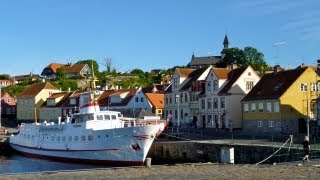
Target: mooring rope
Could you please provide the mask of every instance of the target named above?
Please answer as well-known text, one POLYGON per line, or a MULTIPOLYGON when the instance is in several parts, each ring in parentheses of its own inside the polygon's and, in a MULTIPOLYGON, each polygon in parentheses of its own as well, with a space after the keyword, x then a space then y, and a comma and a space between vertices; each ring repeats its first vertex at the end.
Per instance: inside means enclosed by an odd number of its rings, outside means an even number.
POLYGON ((293 136, 291 134, 290 137, 277 151, 276 151, 268 157, 265 159, 255 164, 258 165, 264 162, 269 159, 282 149, 288 142, 290 140, 291 140, 290 143, 290 147, 291 145, 293 136))

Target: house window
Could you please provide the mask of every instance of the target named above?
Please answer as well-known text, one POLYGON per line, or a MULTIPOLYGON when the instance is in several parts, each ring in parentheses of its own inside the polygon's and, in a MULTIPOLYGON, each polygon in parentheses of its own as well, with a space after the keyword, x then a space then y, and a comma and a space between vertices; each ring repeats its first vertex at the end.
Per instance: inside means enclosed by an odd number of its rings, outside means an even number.
POLYGON ((267 102, 266 105, 266 110, 267 112, 271 112, 272 111, 271 107, 272 109, 271 102, 267 102))
POLYGON ((274 107, 274 112, 279 112, 279 102, 275 102, 273 103, 274 107))
POLYGON ((168 96, 166 96, 166 101, 165 102, 167 106, 168 103, 168 96))
POLYGON ((178 112, 179 111, 175 110, 175 117, 177 120, 178 116, 178 112))
POLYGON ((218 80, 214 80, 213 83, 214 83, 213 86, 213 90, 218 90, 218 80))
POLYGON ((135 102, 139 102, 139 98, 137 97, 135 97, 135 102))
POLYGON ((205 109, 205 100, 203 98, 201 101, 201 109, 205 109))
POLYGON ((257 125, 258 124, 257 126, 259 127, 263 127, 263 121, 258 121, 257 125))
POLYGON ((226 98, 222 97, 220 99, 220 108, 225 108, 225 99, 226 98))
POLYGON ((178 79, 176 78, 174 78, 173 82, 174 80, 174 87, 177 87, 178 85, 178 79))
POLYGON ((269 127, 274 127, 274 121, 269 121, 269 127))
POLYGON ((172 104, 172 99, 170 95, 169 98, 169 103, 172 104))
POLYGON ((315 83, 310 84, 312 85, 312 91, 315 91, 313 92, 318 91, 318 85, 319 84, 315 83))
POLYGON ((162 110, 160 109, 158 109, 157 112, 157 114, 162 114, 162 110))
POLYGON ((259 105, 259 112, 263 112, 264 107, 262 102, 260 102, 259 105))
POLYGON ((189 102, 188 101, 187 93, 185 93, 184 99, 185 97, 185 102, 189 102))
POLYGON ((140 102, 144 102, 144 98, 142 96, 140 99, 140 102))
POLYGON ((301 83, 300 86, 300 91, 302 92, 306 92, 307 90, 307 84, 305 83, 301 83))
POLYGON ((248 111, 248 104, 246 102, 244 105, 244 112, 247 113, 248 111))
POLYGON ((246 81, 246 90, 248 90, 248 91, 252 89, 254 85, 254 82, 252 81, 246 81))
POLYGON ((217 109, 218 107, 218 100, 219 99, 215 98, 213 100, 213 108, 217 109))
POLYGON ((256 103, 251 103, 251 112, 255 112, 256 110, 256 103))
POLYGON ((183 94, 181 92, 180 97, 180 101, 182 104, 183 100, 183 94))
POLYGON ((208 100, 207 98, 207 103, 208 109, 211 109, 211 105, 212 105, 210 97, 208 100))
POLYGON ((210 93, 211 89, 211 81, 208 81, 207 84, 207 91, 209 91, 210 93))
POLYGON ((75 105, 76 103, 76 99, 70 99, 70 105, 75 105))

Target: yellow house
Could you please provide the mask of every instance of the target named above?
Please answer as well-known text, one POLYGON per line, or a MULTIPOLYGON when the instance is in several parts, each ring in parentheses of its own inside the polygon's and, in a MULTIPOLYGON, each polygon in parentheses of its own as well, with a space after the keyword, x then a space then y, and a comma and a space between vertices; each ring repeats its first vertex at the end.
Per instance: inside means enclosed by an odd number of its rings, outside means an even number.
POLYGON ((253 89, 242 99, 242 126, 243 130, 254 134, 268 133, 269 134, 292 134, 307 133, 307 119, 310 119, 310 132, 311 134, 312 127, 316 125, 315 121, 316 117, 316 99, 318 95, 319 84, 317 83, 320 79, 313 67, 299 67, 295 69, 278 72, 276 68, 274 72, 263 76, 253 89))
POLYGON ((20 121, 28 121, 37 122, 39 118, 39 109, 46 100, 52 93, 59 92, 59 90, 49 82, 43 82, 41 83, 36 83, 29 86, 17 99, 17 120, 20 121))
POLYGON ((63 109, 62 107, 64 104, 73 93, 74 92, 59 92, 57 93, 52 93, 50 97, 48 97, 46 101, 41 107, 39 110, 39 122, 45 122, 43 121, 52 122, 59 122, 58 120, 60 116, 61 123, 64 119, 63 109))
POLYGON ((153 113, 160 117, 163 117, 164 105, 164 94, 156 93, 146 93, 145 95, 152 107, 152 113, 153 113))

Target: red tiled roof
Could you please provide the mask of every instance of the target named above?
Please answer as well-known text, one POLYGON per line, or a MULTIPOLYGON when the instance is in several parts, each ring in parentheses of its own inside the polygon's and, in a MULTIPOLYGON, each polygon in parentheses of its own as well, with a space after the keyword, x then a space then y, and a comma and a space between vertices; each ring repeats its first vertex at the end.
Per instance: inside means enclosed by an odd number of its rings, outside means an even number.
POLYGON ((151 103, 154 107, 159 108, 164 108, 164 94, 163 94, 147 93, 145 94, 147 98, 151 103))
POLYGON ((109 100, 109 96, 115 92, 114 90, 106 90, 108 91, 104 91, 99 97, 97 101, 99 105, 106 105, 107 107, 109 100))
POLYGON ((86 64, 72 64, 67 71, 69 73, 77 73, 81 72, 81 71, 84 67, 86 64))
POLYGON ((64 64, 56 63, 52 63, 50 64, 45 68, 49 68, 52 69, 55 74, 57 72, 57 68, 58 69, 65 66, 64 64))
POLYGON ((236 69, 235 69, 231 71, 229 71, 229 73, 227 75, 228 82, 227 83, 219 93, 219 94, 223 94, 228 93, 228 92, 232 86, 237 80, 246 69, 247 68, 238 68, 236 69))
POLYGON ((20 98, 29 98, 34 97, 39 94, 40 91, 44 89, 49 89, 56 90, 58 89, 49 82, 45 82, 43 83, 36 83, 29 86, 20 96, 20 98))
POLYGON ((196 69, 184 69, 178 68, 176 69, 180 75, 180 77, 187 77, 190 73, 194 71, 196 69))
POLYGON ((282 71, 275 73, 270 73, 263 76, 260 80, 253 88, 242 100, 243 101, 267 100, 280 98, 287 89, 304 73, 307 68, 308 67, 303 67, 305 68, 299 68, 290 70, 282 71))
POLYGON ((208 67, 202 67, 204 68, 199 68, 191 72, 188 76, 188 78, 190 78, 188 82, 181 88, 181 90, 185 90, 191 87, 192 86, 192 82, 197 81, 198 78, 206 71, 208 67))
POLYGON ((231 70, 228 68, 213 68, 213 70, 215 74, 218 78, 219 79, 228 79, 228 75, 231 70))

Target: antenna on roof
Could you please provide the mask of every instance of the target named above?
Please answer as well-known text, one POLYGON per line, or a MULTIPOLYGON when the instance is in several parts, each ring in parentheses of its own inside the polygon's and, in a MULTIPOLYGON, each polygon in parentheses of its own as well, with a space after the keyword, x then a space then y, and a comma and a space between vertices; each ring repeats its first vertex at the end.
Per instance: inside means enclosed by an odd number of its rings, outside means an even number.
POLYGON ((274 45, 276 52, 275 61, 275 65, 279 65, 279 61, 278 63, 279 59, 279 46, 282 45, 286 44, 288 42, 284 41, 281 41, 283 42, 277 42, 272 44, 273 47, 274 45))

